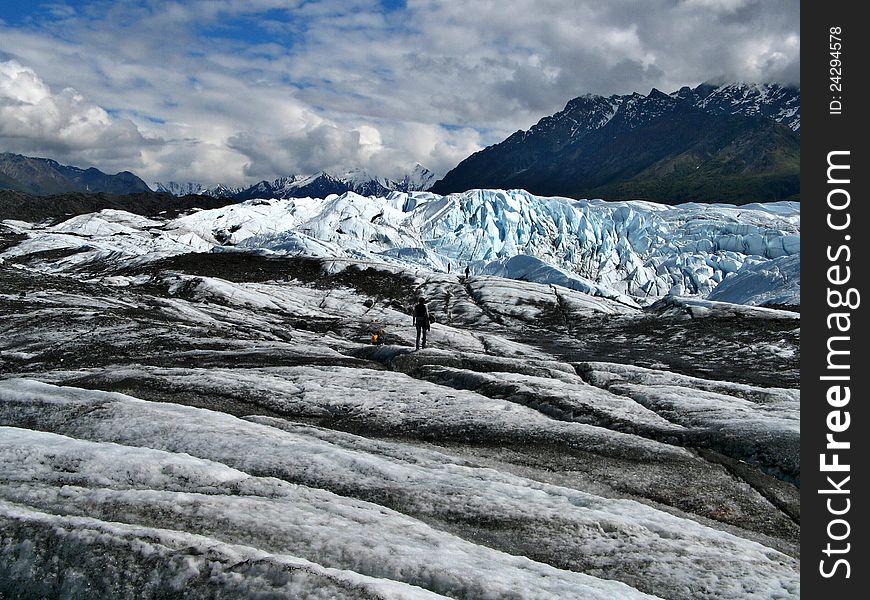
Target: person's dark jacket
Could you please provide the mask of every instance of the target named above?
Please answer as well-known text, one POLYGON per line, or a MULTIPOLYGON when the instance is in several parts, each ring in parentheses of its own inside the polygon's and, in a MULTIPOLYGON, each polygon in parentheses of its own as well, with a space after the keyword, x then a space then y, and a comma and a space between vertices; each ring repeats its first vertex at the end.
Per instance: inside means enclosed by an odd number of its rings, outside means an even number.
POLYGON ((414 306, 414 325, 417 326, 422 327, 428 330, 430 329, 430 319, 427 305, 419 303, 414 306))

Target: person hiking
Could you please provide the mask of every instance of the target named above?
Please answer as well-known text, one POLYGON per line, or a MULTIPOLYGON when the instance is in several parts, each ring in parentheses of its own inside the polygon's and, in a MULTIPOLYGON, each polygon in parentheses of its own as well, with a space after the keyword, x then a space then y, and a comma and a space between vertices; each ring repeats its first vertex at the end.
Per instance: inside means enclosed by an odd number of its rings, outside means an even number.
POLYGON ((422 333, 422 347, 426 349, 426 340, 427 332, 430 328, 430 318, 425 299, 421 297, 418 301, 414 308, 413 317, 413 323, 416 328, 416 350, 420 350, 421 335, 422 333))
POLYGON ((469 279, 470 273, 470 266, 468 265, 466 265, 465 272, 465 279, 466 281, 469 279))

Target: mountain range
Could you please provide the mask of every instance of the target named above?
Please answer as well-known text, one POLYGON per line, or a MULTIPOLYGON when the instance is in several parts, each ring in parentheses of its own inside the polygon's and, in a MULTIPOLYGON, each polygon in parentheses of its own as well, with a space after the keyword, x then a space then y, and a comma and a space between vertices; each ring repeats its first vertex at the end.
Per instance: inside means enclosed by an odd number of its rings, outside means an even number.
POLYGON ((687 101, 698 107, 715 114, 740 114, 746 116, 761 116, 773 119, 785 125, 800 135, 800 88, 775 84, 761 84, 729 83, 718 85, 710 83, 705 83, 693 88, 685 86, 670 95, 676 98, 687 101))
POLYGON ((563 110, 466 158, 440 180, 420 163, 401 179, 384 178, 359 168, 336 174, 323 171, 312 175, 290 175, 244 187, 186 182, 155 182, 150 186, 128 170, 111 176, 93 168, 84 169, 62 165, 53 160, 0 153, 0 188, 43 196, 71 192, 130 194, 154 191, 180 196, 200 195, 237 200, 327 196, 352 192, 365 196, 386 196, 392 191, 431 191, 440 195, 474 189, 523 189, 538 195, 615 200, 644 199, 673 205, 687 201, 744 203, 759 201, 799 200, 800 90, 779 84, 705 83, 694 88, 684 87, 668 95, 654 88, 648 95, 638 94, 603 96, 589 94, 572 99, 563 110))
POLYGON ((479 188, 522 189, 541 195, 617 200, 640 199, 672 204, 690 201, 743 203, 757 201, 795 200, 799 198, 799 136, 800 126, 799 89, 772 84, 703 84, 693 89, 685 87, 669 95, 654 89, 646 96, 639 94, 604 96, 586 95, 570 100, 563 111, 543 119, 527 131, 518 131, 499 143, 469 156, 430 189, 435 193, 444 194, 479 188))
POLYGON ((0 190, 9 190, 39 196, 89 192, 122 195, 154 192, 171 194, 177 196, 201 195, 239 200, 259 198, 324 197, 331 194, 341 194, 349 191, 364 195, 384 196, 393 191, 419 191, 428 189, 436 180, 436 175, 418 163, 414 169, 397 180, 376 176, 363 169, 349 169, 337 176, 323 171, 313 175, 290 175, 270 181, 264 180, 248 187, 233 187, 221 184, 209 186, 194 182, 157 182, 150 186, 131 172, 125 171, 111 176, 93 167, 86 169, 61 164, 51 159, 31 157, 10 153, 0 153, 0 190))
POLYGON ((41 196, 74 192, 83 192, 117 194, 129 194, 151 191, 146 183, 131 172, 124 171, 111 176, 95 168, 82 169, 77 167, 62 165, 52 159, 28 157, 11 153, 0 153, 0 189, 7 189, 41 196))
POLYGON ((156 182, 152 186, 155 191, 171 193, 176 196, 199 194, 243 200, 258 198, 281 199, 300 197, 325 197, 331 194, 341 194, 349 191, 365 196, 384 196, 393 191, 421 191, 429 189, 436 180, 436 175, 418 163, 411 172, 396 180, 374 175, 364 169, 349 169, 336 176, 325 171, 310 175, 290 175, 278 178, 271 181, 264 180, 247 187, 232 187, 220 184, 209 186, 198 183, 156 182))

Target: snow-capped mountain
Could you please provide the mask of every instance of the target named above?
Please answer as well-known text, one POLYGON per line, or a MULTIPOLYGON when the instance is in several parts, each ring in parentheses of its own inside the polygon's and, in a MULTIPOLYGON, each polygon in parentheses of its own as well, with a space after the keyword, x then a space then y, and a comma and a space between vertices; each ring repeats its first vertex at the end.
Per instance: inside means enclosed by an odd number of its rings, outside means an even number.
POLYGON ((795 132, 800 133, 800 88, 774 83, 728 83, 722 84, 704 83, 693 89, 686 86, 671 94, 673 97, 689 101, 699 108, 712 113, 738 114, 746 116, 761 116, 770 118, 785 125, 795 132))
POLYGON ((521 188, 536 194, 614 200, 642 199, 671 204, 689 201, 741 203, 799 199, 799 90, 772 85, 702 85, 693 90, 686 88, 669 95, 654 89, 647 95, 635 94, 607 97, 587 95, 570 100, 563 111, 542 119, 527 131, 518 131, 502 142, 471 155, 430 188, 440 194, 479 188, 521 188))
POLYGON ((198 195, 204 195, 216 198, 233 198, 243 190, 243 188, 227 186, 222 184, 212 185, 209 186, 199 182, 171 182, 155 182, 150 185, 151 189, 156 192, 173 194, 175 196, 198 195))
POLYGON ((415 166, 410 173, 405 174, 403 178, 397 182, 396 190, 405 192, 418 191, 428 191, 437 180, 437 175, 417 162, 415 166))
POLYGON ((199 194, 243 200, 261 198, 325 197, 331 194, 341 194, 349 191, 365 196, 384 196, 393 191, 426 191, 437 179, 434 173, 417 163, 412 171, 397 180, 382 177, 360 168, 348 169, 337 175, 324 171, 311 175, 292 174, 269 181, 264 180, 247 187, 231 187, 222 185, 208 186, 196 182, 184 183, 155 183, 152 187, 155 191, 168 192, 174 195, 199 194))
POLYGON ((338 181, 342 182, 348 186, 348 191, 352 191, 364 196, 377 196, 381 197, 398 188, 398 184, 394 181, 373 174, 366 169, 358 168, 346 170, 337 177, 338 181))
POLYGON ((234 198, 244 189, 240 187, 229 186, 222 184, 217 184, 205 188, 202 194, 217 198, 234 198))
POLYGON ((203 184, 196 182, 187 182, 181 183, 173 181, 167 182, 154 182, 150 187, 154 192, 169 193, 175 196, 195 195, 204 193, 206 188, 203 184))
POLYGON ((295 197, 300 194, 304 196, 318 196, 323 197, 327 195, 341 193, 347 190, 347 186, 331 175, 325 172, 314 175, 292 175, 280 177, 270 181, 264 180, 242 189, 233 197, 240 200, 259 198, 284 198, 295 197))
POLYGON ((348 169, 337 175, 325 171, 312 175, 291 175, 271 181, 262 181, 235 194, 236 199, 269 198, 322 197, 332 194, 341 194, 349 191, 365 196, 384 196, 392 191, 424 191, 430 187, 436 178, 433 173, 418 163, 412 171, 399 180, 395 180, 375 175, 364 169, 348 169))

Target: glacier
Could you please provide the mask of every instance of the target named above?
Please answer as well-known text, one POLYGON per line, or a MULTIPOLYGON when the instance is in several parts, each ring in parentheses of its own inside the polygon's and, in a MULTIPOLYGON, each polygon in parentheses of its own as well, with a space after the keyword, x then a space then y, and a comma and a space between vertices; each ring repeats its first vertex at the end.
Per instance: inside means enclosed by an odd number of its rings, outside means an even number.
MULTIPOLYGON (((444 272, 451 268, 456 274, 468 267, 471 272, 564 286, 635 305, 648 305, 666 295, 719 299, 738 304, 800 305, 800 205, 794 202, 743 205, 685 204, 674 207, 639 201, 615 202, 538 197, 521 190, 477 190, 445 196, 425 192, 393 192, 384 197, 366 197, 350 192, 325 198, 257 199, 182 216, 158 226, 151 222, 131 223, 133 218, 108 209, 41 229, 37 242, 54 248, 79 246, 80 236, 88 236, 92 249, 60 262, 59 267, 116 251, 140 261, 182 252, 237 249, 293 255, 350 258, 444 272)), ((23 244, 17 252, 29 251, 33 245, 23 244)))
POLYGON ((257 199, 171 217, 106 210, 50 222, 0 221, 0 597, 203 598, 280 597, 329 598, 658 598, 692 600, 797 598, 800 594, 800 423, 799 204, 664 206, 650 203, 540 198, 517 190, 479 190, 445 197, 419 191, 372 198, 349 193, 321 198, 257 199), (427 349, 415 352, 409 305, 424 296, 433 318, 427 349), (371 344, 373 331, 384 332, 385 344, 371 344))
POLYGON ((612 297, 629 297, 638 302, 670 294, 708 297, 721 282, 738 275, 744 267, 754 273, 754 284, 739 295, 734 286, 727 301, 759 305, 771 299, 781 304, 799 304, 799 259, 783 263, 773 274, 763 266, 783 256, 799 256, 799 203, 785 202, 741 206, 688 204, 672 207, 645 202, 576 201, 563 198, 540 198, 523 191, 476 190, 444 197, 423 192, 393 193, 384 198, 363 197, 352 193, 320 199, 258 201, 258 206, 241 205, 235 210, 204 211, 178 220, 177 228, 197 231, 203 239, 267 251, 340 256, 413 264, 435 270, 470 267, 471 272, 557 284, 612 297), (781 273, 788 272, 787 284, 781 273))

